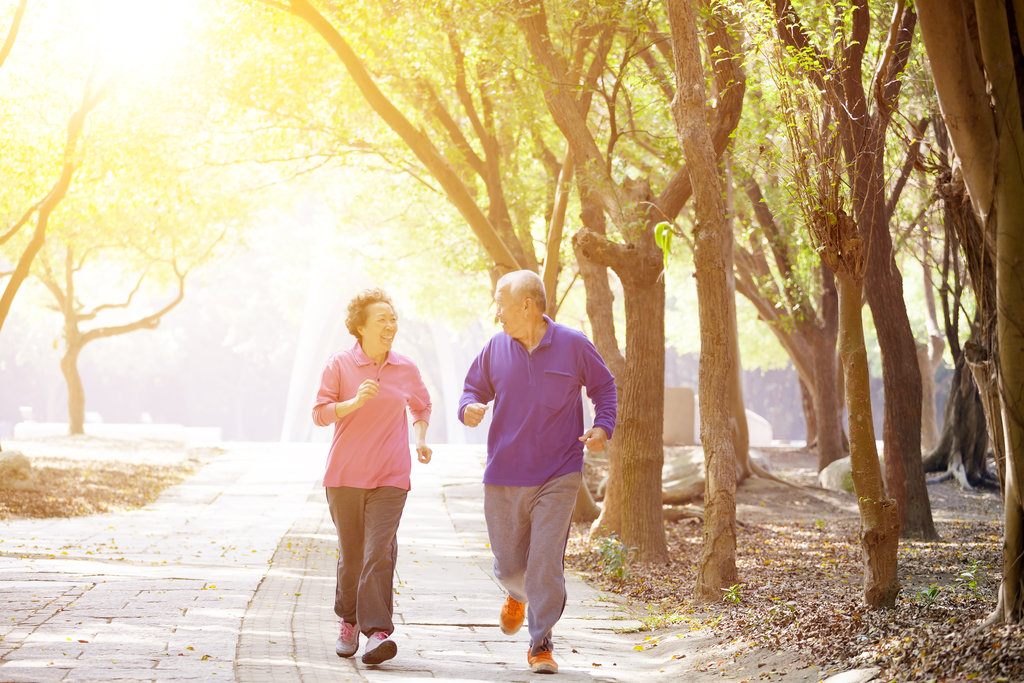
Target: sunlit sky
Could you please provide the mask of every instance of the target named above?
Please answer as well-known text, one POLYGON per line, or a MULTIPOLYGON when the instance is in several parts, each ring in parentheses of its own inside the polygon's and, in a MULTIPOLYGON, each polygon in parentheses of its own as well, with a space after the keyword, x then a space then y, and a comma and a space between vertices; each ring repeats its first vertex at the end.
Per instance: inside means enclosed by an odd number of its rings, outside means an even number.
POLYGON ((138 75, 156 68, 169 61, 176 52, 186 46, 190 28, 198 18, 196 0, 89 0, 81 4, 89 7, 88 17, 84 28, 87 35, 97 41, 103 62, 109 68, 138 75))

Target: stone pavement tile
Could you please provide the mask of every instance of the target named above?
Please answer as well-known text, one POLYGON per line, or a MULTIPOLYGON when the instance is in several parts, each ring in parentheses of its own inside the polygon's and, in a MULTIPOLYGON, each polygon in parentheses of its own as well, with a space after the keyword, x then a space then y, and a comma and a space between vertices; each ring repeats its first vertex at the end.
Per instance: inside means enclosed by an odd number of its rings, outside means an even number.
POLYGON ((322 488, 314 487, 305 498, 305 504, 275 553, 269 570, 257 589, 242 620, 235 674, 237 681, 268 682, 362 680, 352 660, 338 659, 333 649, 338 627, 333 610, 335 569, 337 558, 334 534, 322 488))
POLYGON ((63 681, 73 668, 50 665, 40 662, 9 664, 5 662, 0 662, 0 679, 6 683, 46 683, 63 681))
MULTIPOLYGON (((244 619, 235 676, 239 681, 408 680, 423 678, 464 681, 534 681, 526 660, 529 636, 525 629, 513 636, 502 635, 496 622, 504 594, 491 575, 491 560, 482 513, 482 451, 437 448, 443 466, 414 468, 413 486, 400 529, 395 604, 397 657, 377 667, 365 667, 356 658, 339 659, 333 653, 338 621, 333 612, 335 534, 320 491, 311 492, 304 510, 282 544, 244 619), (291 633, 272 626, 290 623, 291 633), (297 596, 290 605, 285 594, 297 596)), ((556 656, 562 666, 562 679, 585 681, 665 680, 661 671, 639 679, 629 661, 644 656, 633 650, 634 642, 615 630, 638 623, 625 617, 618 603, 596 599, 601 595, 569 574, 570 607, 555 633, 556 656)))
MULTIPOLYGON (((169 680, 164 672, 155 668, 118 668, 114 665, 104 665, 94 666, 80 666, 70 670, 63 680, 68 683, 116 683, 122 681, 165 681, 169 680)), ((231 668, 229 664, 222 663, 216 669, 209 667, 202 670, 183 672, 181 676, 174 676, 174 680, 209 681, 224 680, 231 681, 231 668)))
MULTIPOLYGON (((288 445, 284 457, 280 445, 232 445, 198 474, 143 510, 71 521, 68 525, 19 519, 0 533, 0 681, 240 681, 244 682, 397 681, 423 678, 458 681, 533 681, 526 662, 527 630, 507 637, 497 628, 497 614, 504 596, 493 577, 482 509, 482 447, 440 446, 430 466, 414 464, 413 485, 400 530, 395 605, 397 657, 377 668, 333 654, 338 621, 333 612, 336 537, 319 482, 325 445, 288 445)), ((628 632, 637 625, 618 603, 567 574, 569 604, 553 635, 562 681, 623 681, 720 680, 720 671, 706 670, 711 662, 685 661, 687 639, 628 632)))
POLYGON ((0 532, 0 606, 18 606, 0 621, 0 680, 161 680, 233 680, 240 621, 272 555, 322 469, 321 447, 233 444, 197 474, 142 510, 67 520, 10 520, 0 532))

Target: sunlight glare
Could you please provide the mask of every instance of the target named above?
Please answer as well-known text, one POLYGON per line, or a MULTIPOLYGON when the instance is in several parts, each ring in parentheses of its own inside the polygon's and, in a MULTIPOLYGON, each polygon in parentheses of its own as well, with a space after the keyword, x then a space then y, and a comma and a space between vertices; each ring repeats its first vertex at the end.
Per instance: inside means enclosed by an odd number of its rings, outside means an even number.
POLYGON ((185 49, 191 21, 197 13, 196 0, 93 0, 93 11, 90 16, 93 36, 98 40, 104 63, 110 68, 118 72, 140 75, 156 70, 174 60, 176 51, 185 49))

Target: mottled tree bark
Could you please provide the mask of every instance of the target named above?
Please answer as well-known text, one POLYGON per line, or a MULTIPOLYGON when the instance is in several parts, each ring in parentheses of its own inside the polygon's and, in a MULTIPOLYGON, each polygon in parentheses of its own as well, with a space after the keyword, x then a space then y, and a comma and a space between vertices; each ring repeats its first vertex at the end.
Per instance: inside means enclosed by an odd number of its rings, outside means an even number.
POLYGON ((853 220, 840 209, 833 212, 818 211, 815 218, 815 230, 823 255, 836 277, 839 312, 839 350, 844 376, 845 399, 849 418, 851 472, 860 513, 860 535, 864 573, 864 602, 871 608, 893 608, 899 589, 897 555, 899 536, 898 503, 886 495, 876 448, 872 415, 870 385, 861 314, 863 245, 853 220))
POLYGON ((704 113, 705 88, 693 6, 689 0, 668 0, 668 7, 673 43, 677 88, 672 107, 677 136, 687 158, 695 198, 696 224, 694 235, 694 258, 701 336, 699 380, 700 430, 706 465, 703 541, 698 565, 695 595, 701 601, 720 601, 724 590, 736 583, 736 457, 730 425, 730 400, 732 372, 737 360, 733 357, 735 332, 734 309, 729 299, 734 296, 730 283, 732 268, 729 256, 732 240, 727 227, 717 161, 704 113))
POLYGON ((821 323, 817 334, 813 336, 812 351, 815 375, 815 411, 818 421, 818 472, 833 462, 845 457, 846 451, 843 440, 841 394, 837 381, 836 349, 839 324, 838 297, 833 273, 823 264, 820 269, 822 274, 821 313, 821 323))

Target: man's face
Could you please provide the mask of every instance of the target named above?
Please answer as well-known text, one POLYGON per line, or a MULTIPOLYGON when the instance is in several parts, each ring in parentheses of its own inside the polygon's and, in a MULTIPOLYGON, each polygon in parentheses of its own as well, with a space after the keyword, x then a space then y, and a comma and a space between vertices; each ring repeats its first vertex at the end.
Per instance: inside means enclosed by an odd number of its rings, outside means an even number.
POLYGON ((398 326, 397 317, 392 307, 386 303, 379 302, 369 305, 366 312, 366 321, 359 329, 364 346, 368 345, 372 348, 377 349, 390 350, 397 332, 398 326))
POLYGON ((525 300, 518 300, 513 296, 508 287, 504 287, 496 292, 494 300, 496 305, 496 317, 501 324, 504 332, 517 339, 523 337, 528 327, 527 318, 527 305, 525 300))

